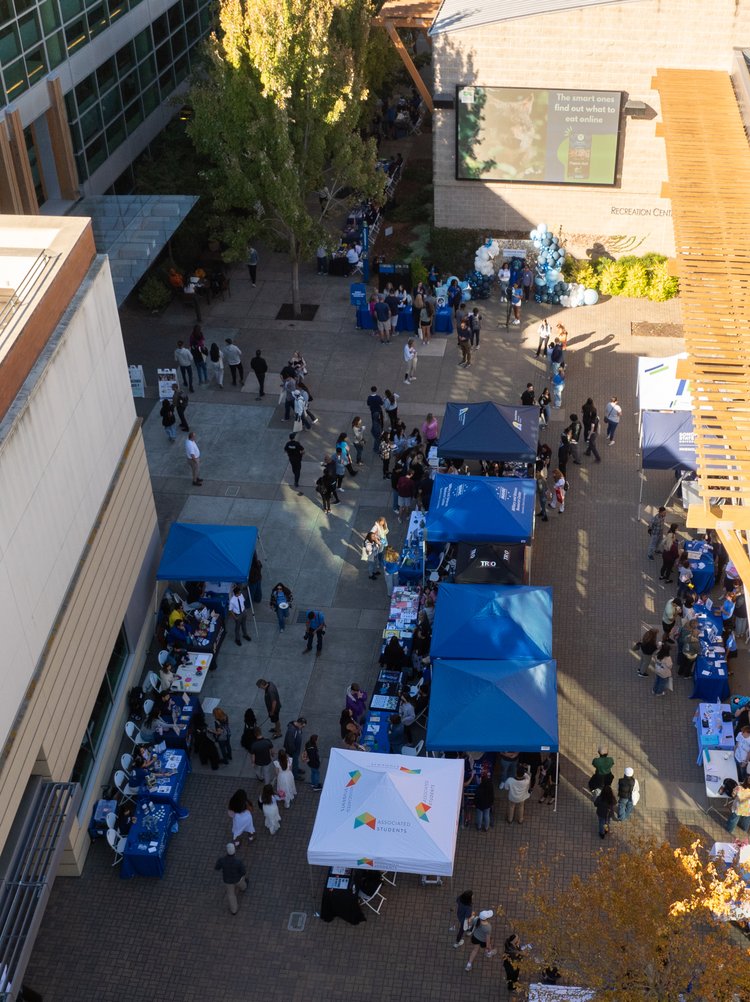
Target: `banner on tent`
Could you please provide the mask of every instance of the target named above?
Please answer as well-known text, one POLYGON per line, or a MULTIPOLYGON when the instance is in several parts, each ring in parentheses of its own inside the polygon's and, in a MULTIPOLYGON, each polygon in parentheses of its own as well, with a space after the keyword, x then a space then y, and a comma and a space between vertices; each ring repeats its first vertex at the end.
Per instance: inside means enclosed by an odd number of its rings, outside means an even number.
POLYGON ((524 581, 524 566, 525 546, 520 544, 482 543, 476 544, 463 542, 457 546, 455 583, 523 585, 524 581))
POLYGON ((638 358, 638 393, 639 411, 654 410, 687 411, 692 410, 692 399, 689 380, 677 378, 677 367, 679 361, 688 357, 687 353, 661 358, 638 358))
POLYGON ((684 412, 665 412, 645 411, 643 415, 641 440, 643 469, 696 469, 696 461, 695 436, 692 413, 684 412))

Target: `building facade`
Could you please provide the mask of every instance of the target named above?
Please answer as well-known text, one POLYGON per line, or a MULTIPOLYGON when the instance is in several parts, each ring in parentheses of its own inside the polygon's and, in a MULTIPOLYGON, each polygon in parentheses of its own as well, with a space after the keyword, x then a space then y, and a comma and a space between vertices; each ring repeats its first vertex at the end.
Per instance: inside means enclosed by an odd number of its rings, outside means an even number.
POLYGON ((128 190, 128 168, 175 112, 174 98, 184 87, 198 56, 197 45, 210 29, 210 0, 0 0, 0 212, 35 214, 45 202, 54 211, 81 195, 98 195, 118 187, 118 180, 124 175, 123 187, 128 190))
POLYGON ((19 846, 38 782, 74 784, 78 794, 59 855, 60 873, 79 874, 89 845, 87 830, 93 804, 111 781, 112 762, 122 737, 127 690, 140 671, 153 623, 155 570, 160 550, 155 509, 139 420, 136 415, 107 258, 96 253, 89 219, 72 218, 0 216, 0 522, 0 625, 6 648, 0 675, 0 853, 5 863, 19 846))
MULTIPOLYGON (((675 252, 670 203, 666 189, 667 170, 663 140, 655 134, 661 107, 652 81, 658 68, 703 69, 748 72, 736 51, 750 44, 750 4, 745 0, 716 0, 708 16, 701 16, 692 0, 631 0, 621 3, 589 3, 567 10, 548 10, 560 3, 523 3, 517 8, 484 2, 468 6, 457 0, 443 0, 432 27, 435 110, 434 117, 434 182, 436 226, 478 228, 501 232, 524 232, 543 222, 556 231, 561 227, 569 249, 577 253, 598 244, 614 253, 675 252), (547 89, 550 101, 565 109, 569 93, 616 92, 621 96, 613 185, 525 183, 457 178, 457 115, 464 85, 478 88, 547 89)), ((506 118, 500 129, 524 128, 516 105, 517 121, 506 118)), ((696 115, 711 114, 711 108, 696 108, 696 115)), ((590 156, 584 147, 577 155, 590 156)), ((514 99, 523 104, 522 93, 514 99)))

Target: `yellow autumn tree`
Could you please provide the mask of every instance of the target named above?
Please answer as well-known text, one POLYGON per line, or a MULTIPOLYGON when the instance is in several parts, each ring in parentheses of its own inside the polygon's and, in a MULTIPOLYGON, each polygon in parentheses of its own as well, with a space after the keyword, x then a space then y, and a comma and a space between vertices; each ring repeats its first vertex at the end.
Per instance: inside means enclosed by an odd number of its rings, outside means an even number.
POLYGON ((676 847, 664 842, 639 840, 627 850, 601 850, 593 872, 587 877, 574 876, 565 888, 550 890, 553 874, 548 868, 532 874, 525 896, 526 911, 534 917, 518 928, 524 941, 533 944, 521 963, 532 980, 541 965, 557 966, 566 981, 595 991, 595 998, 604 1002, 685 1002, 686 997, 708 1002, 732 1002, 747 998, 750 991, 750 956, 746 941, 730 921, 738 906, 750 915, 750 889, 737 871, 708 860, 704 847, 684 828, 676 847))

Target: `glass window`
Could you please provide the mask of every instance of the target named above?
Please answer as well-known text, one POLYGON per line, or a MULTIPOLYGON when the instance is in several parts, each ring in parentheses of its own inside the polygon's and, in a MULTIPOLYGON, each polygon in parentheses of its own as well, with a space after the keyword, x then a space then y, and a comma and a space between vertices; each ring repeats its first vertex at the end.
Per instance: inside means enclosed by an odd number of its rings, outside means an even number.
POLYGON ((186 20, 196 13, 198 9, 198 0, 183 0, 184 19, 186 20))
POLYGON ((26 54, 26 70, 30 85, 33 85, 47 70, 44 50, 42 46, 26 54))
POLYGON ((159 73, 165 70, 172 64, 172 54, 169 41, 167 41, 156 50, 156 60, 159 73))
POLYGON ((115 181, 112 187, 115 195, 124 195, 131 194, 134 189, 134 173, 130 164, 125 170, 115 181))
POLYGON ((145 58, 148 54, 152 52, 152 43, 150 31, 147 29, 138 34, 134 39, 136 54, 138 60, 145 58))
POLYGON ((166 39, 169 33, 169 25, 167 15, 163 14, 152 23, 152 30, 155 44, 157 45, 166 39))
POLYGON ((49 34, 60 26, 60 20, 58 8, 56 0, 42 0, 38 8, 40 13, 43 29, 45 34, 49 34))
POLYGON ((175 86, 175 82, 173 69, 170 67, 167 71, 161 74, 159 78, 159 83, 162 99, 163 99, 173 91, 175 86))
POLYGON ((71 135, 71 139, 74 151, 78 153, 82 150, 83 146, 80 130, 80 128, 77 122, 69 123, 69 127, 71 135))
POLYGON ((140 91, 138 80, 137 72, 135 70, 120 80, 120 91, 122 99, 122 106, 126 107, 139 95, 140 91))
POLYGON ((88 143, 103 127, 101 112, 98 104, 96 104, 80 117, 80 125, 84 143, 88 143))
POLYGON ((28 88, 24 59, 20 59, 8 66, 3 66, 3 74, 5 87, 9 101, 16 98, 28 88))
POLYGON ((104 136, 100 134, 86 149, 86 161, 89 174, 93 173, 103 164, 107 157, 106 146, 104 136))
POLYGON ((67 115, 69 123, 75 121, 78 117, 78 112, 74 91, 68 91, 64 96, 65 103, 66 105, 67 115))
POLYGON ((127 640, 124 629, 121 629, 115 642, 115 645, 107 667, 106 674, 109 684, 113 700, 115 699, 121 678, 128 658, 129 650, 127 640))
POLYGON ((129 72, 135 66, 135 59, 134 48, 131 41, 116 53, 116 59, 119 72, 121 77, 129 72))
POLYGON ((5 66, 10 62, 21 54, 21 46, 17 28, 15 24, 11 24, 0 31, 0 66, 5 66))
POLYGON ((142 98, 144 111, 146 116, 150 115, 160 104, 160 100, 158 86, 155 85, 150 87, 143 93, 142 98))
POLYGON ((113 58, 109 58, 96 69, 96 76, 99 92, 103 94, 116 82, 116 65, 113 58))
POLYGON ((88 178, 88 174, 86 166, 85 156, 81 151, 74 154, 79 182, 83 183, 88 178))
POLYGON ((84 4, 83 0, 59 0, 61 13, 63 22, 67 22, 81 14, 84 9, 84 4))
POLYGON ((0 0, 0 24, 2 24, 14 17, 14 11, 11 0, 0 0))
POLYGON ((113 88, 101 98, 100 106, 105 123, 109 122, 122 111, 122 106, 119 88, 113 88))
POLYGON ((183 24, 184 20, 181 4, 177 3, 171 7, 167 13, 170 31, 174 32, 183 24))
POLYGON ((189 73, 189 61, 186 53, 175 60, 175 76, 178 83, 185 79, 189 73))
POLYGON ((25 51, 37 44, 41 39, 41 32, 36 13, 31 13, 19 21, 19 26, 21 41, 25 51))
POLYGON ((116 20, 128 11, 126 0, 108 0, 107 4, 110 23, 116 20))
POLYGON ((152 83, 156 76, 156 69, 153 55, 150 55, 139 67, 140 90, 144 92, 148 85, 152 83))
POLYGON ((180 28, 172 37, 171 42, 173 51, 175 58, 186 50, 187 46, 186 32, 184 28, 180 28))
POLYGON ((200 11, 198 16, 202 34, 208 31, 210 27, 211 17, 210 11, 207 7, 203 7, 200 11))
POLYGON ((108 150, 110 155, 125 141, 126 135, 124 120, 122 116, 120 116, 107 127, 106 131, 106 135, 108 150))
POLYGON ((95 78, 93 73, 79 83, 75 88, 75 97, 78 114, 79 116, 97 101, 97 92, 95 78))
POLYGON ((186 23, 186 29, 189 45, 191 46, 199 39, 201 31, 201 27, 197 17, 193 17, 186 23))
POLYGON ((52 69, 59 65, 66 57, 66 52, 62 32, 57 32, 46 39, 47 56, 50 68, 52 69))
POLYGON ((136 7, 136 6, 142 2, 142 0, 129 0, 129 6, 131 10, 136 7))
POLYGON ((108 27, 108 16, 104 4, 99 4, 87 12, 87 16, 90 36, 93 38, 108 27))
POLYGON ((79 48, 79 46, 87 41, 87 31, 85 23, 83 19, 79 18, 65 28, 65 35, 67 48, 69 54, 79 48))
POLYGON ((144 120, 144 116, 140 101, 136 101, 125 113, 126 128, 129 135, 133 133, 144 120))

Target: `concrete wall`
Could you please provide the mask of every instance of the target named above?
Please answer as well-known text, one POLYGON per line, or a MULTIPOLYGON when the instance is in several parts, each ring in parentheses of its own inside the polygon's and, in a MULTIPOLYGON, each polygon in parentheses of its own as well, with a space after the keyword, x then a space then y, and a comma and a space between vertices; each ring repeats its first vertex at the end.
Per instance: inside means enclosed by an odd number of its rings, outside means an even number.
MULTIPOLYGON (((657 68, 716 69, 731 71, 734 47, 750 45, 750 3, 745 0, 715 0, 709 11, 698 8, 692 0, 644 0, 536 16, 434 37, 434 94, 454 96, 456 84, 623 91, 625 100, 642 101, 659 113, 659 95, 650 87, 657 68)), ((455 111, 437 111, 434 124, 435 216, 436 226, 480 228, 495 232, 530 229, 542 220, 555 230, 562 225, 570 250, 584 249, 596 240, 613 249, 657 250, 669 254, 674 252, 669 201, 660 197, 661 185, 667 178, 664 142, 654 136, 654 120, 625 119, 620 141, 620 163, 617 187, 596 187, 475 182, 455 180, 455 111)))

